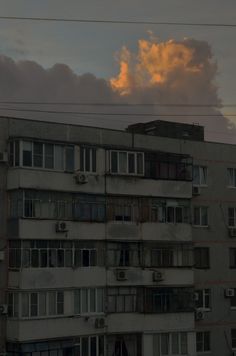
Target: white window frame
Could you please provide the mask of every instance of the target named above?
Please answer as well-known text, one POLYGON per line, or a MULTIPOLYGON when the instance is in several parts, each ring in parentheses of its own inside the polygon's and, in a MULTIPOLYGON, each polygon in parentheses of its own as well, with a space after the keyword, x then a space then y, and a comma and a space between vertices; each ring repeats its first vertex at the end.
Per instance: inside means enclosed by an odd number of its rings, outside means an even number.
POLYGON ((196 227, 205 227, 205 228, 209 227, 209 207, 207 206, 193 206, 193 226, 196 227), (199 212, 200 220, 199 224, 196 224, 194 220, 194 215, 195 209, 199 209, 199 212), (206 209, 207 213, 207 225, 203 224, 202 219, 203 221, 202 216, 202 209, 206 209))
POLYGON ((194 182, 194 175, 193 178, 193 184, 194 186, 207 187, 208 173, 208 167, 206 166, 198 165, 194 165, 193 168, 193 173, 195 168, 196 169, 198 170, 199 182, 194 182))
POLYGON ((74 314, 76 315, 80 315, 84 316, 89 315, 103 315, 105 311, 104 308, 104 302, 105 292, 104 288, 100 287, 102 288, 78 288, 74 291, 73 295, 74 301, 74 314), (82 298, 82 291, 86 291, 87 295, 87 302, 86 300, 87 308, 88 309, 85 313, 82 309, 83 307, 82 298), (95 291, 95 311, 91 311, 90 309, 91 291, 95 291), (75 291, 79 293, 79 302, 80 306, 79 307, 80 310, 77 314, 75 311, 75 303, 76 305, 75 296, 75 291), (98 301, 98 289, 100 293, 101 291, 102 299, 102 304, 103 304, 102 308, 103 310, 102 311, 98 311, 99 302, 98 301))
POLYGON ((144 152, 129 151, 117 150, 111 150, 109 155, 110 167, 110 173, 114 175, 119 175, 138 176, 144 176, 144 152), (120 172, 119 154, 121 153, 125 153, 127 156, 126 168, 126 172, 120 172), (129 164, 128 155, 130 154, 134 154, 134 173, 129 173, 129 164), (112 153, 115 153, 113 152, 117 153, 117 172, 112 172, 112 153), (142 156, 142 173, 138 173, 137 170, 137 158, 138 154, 141 154, 142 156))
POLYGON ((200 303, 201 301, 201 306, 199 306, 197 307, 205 311, 211 311, 211 289, 207 288, 206 289, 198 290, 195 291, 196 295, 197 293, 199 300, 201 297, 200 303), (206 299, 209 298, 209 306, 206 306, 206 299))
POLYGON ((80 149, 80 160, 81 158, 81 152, 82 150, 83 160, 83 164, 84 166, 82 170, 81 168, 81 161, 80 164, 80 171, 85 173, 96 174, 97 170, 97 149, 94 147, 81 146, 80 149), (86 170, 86 152, 87 148, 89 151, 89 170, 86 170), (96 154, 95 163, 95 172, 93 169, 93 150, 95 150, 95 156, 96 154))
MULTIPOLYGON (((66 148, 69 147, 73 148, 74 153, 74 157, 75 155, 75 147, 73 144, 57 143, 41 141, 37 141, 29 140, 26 137, 25 139, 17 140, 12 140, 13 146, 13 167, 15 167, 15 142, 18 141, 19 143, 19 164, 17 167, 28 169, 41 170, 51 171, 64 172, 69 172, 66 169, 66 148), (39 143, 43 145, 42 162, 42 167, 38 167, 34 166, 34 143, 39 143), (31 144, 31 162, 32 162, 31 166, 24 166, 23 163, 23 142, 27 142, 31 144), (45 165, 45 145, 46 145, 49 144, 53 145, 53 167, 51 168, 46 168, 45 165), (61 146, 63 151, 63 165, 62 169, 56 169, 55 166, 55 146, 61 146)), ((75 163, 75 157, 74 158, 74 165, 75 163)))

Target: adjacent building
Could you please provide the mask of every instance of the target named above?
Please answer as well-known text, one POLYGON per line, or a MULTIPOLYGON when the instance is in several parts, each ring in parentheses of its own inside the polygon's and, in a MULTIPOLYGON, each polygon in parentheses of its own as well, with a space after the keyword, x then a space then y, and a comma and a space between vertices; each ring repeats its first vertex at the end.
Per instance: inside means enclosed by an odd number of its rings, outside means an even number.
POLYGON ((155 121, 145 124, 131 125, 124 131, 1 117, 0 125, 0 192, 1 196, 0 277, 0 353, 15 356, 157 356, 196 355, 204 353, 214 356, 232 355, 236 345, 236 277, 236 158, 236 146, 204 141, 204 129, 200 126, 155 121))

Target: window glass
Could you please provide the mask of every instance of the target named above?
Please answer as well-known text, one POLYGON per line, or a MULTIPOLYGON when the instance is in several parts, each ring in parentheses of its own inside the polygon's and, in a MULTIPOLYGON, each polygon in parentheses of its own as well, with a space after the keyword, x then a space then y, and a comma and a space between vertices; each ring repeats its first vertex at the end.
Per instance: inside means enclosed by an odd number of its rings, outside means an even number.
POLYGON ((117 173, 118 171, 118 152, 116 152, 112 151, 111 154, 111 170, 113 173, 117 173))
POLYGON ((56 293, 54 292, 48 292, 48 301, 49 315, 56 315, 56 293))
POLYGON ((127 173, 127 153, 125 152, 119 152, 119 172, 122 173, 127 173))
POLYGON ((38 294, 36 293, 30 293, 30 316, 37 316, 38 314, 38 294))
POLYGON ((27 141, 23 141, 22 146, 23 144, 23 166, 30 167, 32 166, 32 142, 27 141))
POLYGON ((52 144, 45 144, 44 148, 45 150, 45 168, 49 169, 53 169, 54 167, 54 145, 52 144))
POLYGON ((135 173, 135 157, 134 153, 128 153, 128 171, 130 174, 135 173))
POLYGON ((58 170, 64 170, 64 147, 61 145, 56 145, 54 146, 55 154, 54 152, 55 156, 55 169, 58 170))
POLYGON ((33 145, 33 163, 34 167, 43 167, 43 144, 38 142, 34 142, 33 145))
POLYGON ((46 293, 44 292, 40 292, 39 295, 39 316, 43 316, 46 315, 46 293))
POLYGON ((57 313, 58 315, 63 314, 64 314, 64 293, 62 292, 57 292, 57 313))
POLYGON ((28 317, 29 315, 29 294, 27 293, 21 293, 21 311, 22 317, 28 317))
POLYGON ((74 147, 72 146, 66 146, 65 149, 65 170, 68 172, 73 172, 74 170, 74 147))

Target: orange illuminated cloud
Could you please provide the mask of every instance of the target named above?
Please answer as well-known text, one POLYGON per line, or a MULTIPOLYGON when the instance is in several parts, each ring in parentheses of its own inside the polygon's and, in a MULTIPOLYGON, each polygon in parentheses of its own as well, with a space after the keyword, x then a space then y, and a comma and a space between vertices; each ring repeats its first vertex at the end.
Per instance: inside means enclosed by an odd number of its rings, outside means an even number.
POLYGON ((120 69, 118 76, 110 79, 110 84, 113 90, 117 92, 121 95, 126 95, 131 93, 133 89, 144 88, 148 88, 154 86, 160 86, 174 78, 176 73, 199 73, 201 70, 201 66, 194 61, 195 50, 187 44, 187 39, 181 42, 177 42, 172 40, 165 42, 158 43, 155 39, 151 38, 148 40, 139 39, 138 46, 138 52, 136 56, 132 55, 130 51, 125 47, 121 50, 119 59, 120 69))

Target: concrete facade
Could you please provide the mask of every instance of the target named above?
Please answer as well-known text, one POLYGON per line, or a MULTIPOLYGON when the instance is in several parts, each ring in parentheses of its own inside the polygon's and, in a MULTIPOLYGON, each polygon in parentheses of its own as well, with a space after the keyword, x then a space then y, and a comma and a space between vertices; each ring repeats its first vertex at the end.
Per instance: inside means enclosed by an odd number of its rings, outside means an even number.
POLYGON ((236 283, 235 276, 236 260, 234 232, 234 206, 236 210, 236 184, 230 184, 229 179, 236 181, 236 146, 146 135, 138 133, 9 118, 0 118, 0 152, 8 152, 8 162, 0 162, 1 212, 1 225, 0 248, 4 253, 0 266, 0 305, 8 305, 8 314, 3 312, 0 316, 0 353, 33 356, 53 354, 87 356, 129 356, 196 355, 204 353, 214 356, 231 356, 236 345, 233 334, 236 329, 234 290, 236 295, 236 283))

